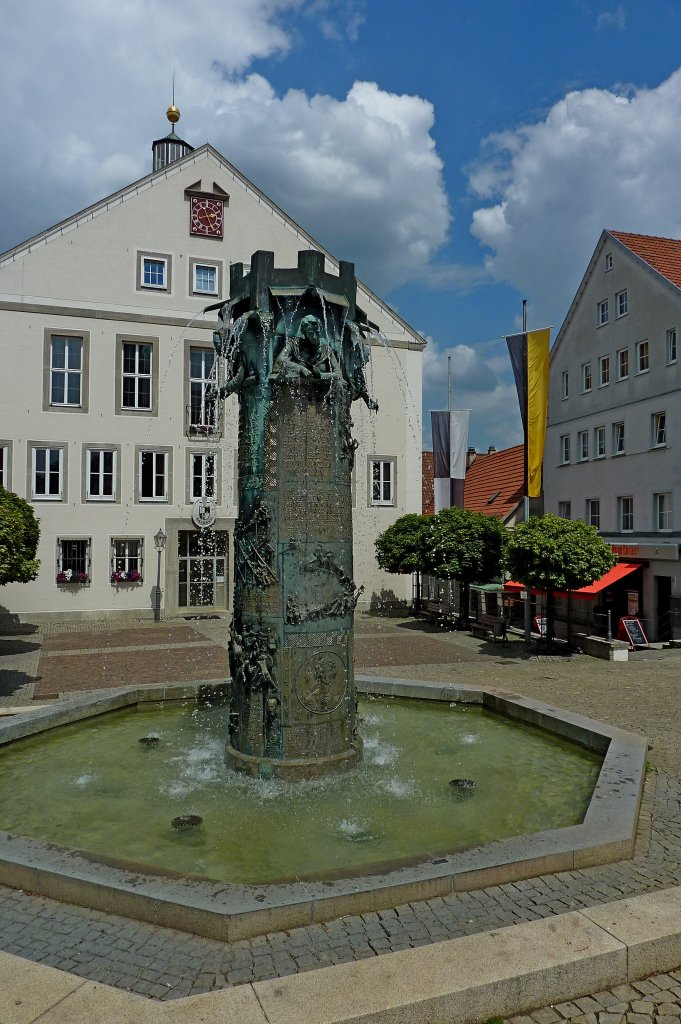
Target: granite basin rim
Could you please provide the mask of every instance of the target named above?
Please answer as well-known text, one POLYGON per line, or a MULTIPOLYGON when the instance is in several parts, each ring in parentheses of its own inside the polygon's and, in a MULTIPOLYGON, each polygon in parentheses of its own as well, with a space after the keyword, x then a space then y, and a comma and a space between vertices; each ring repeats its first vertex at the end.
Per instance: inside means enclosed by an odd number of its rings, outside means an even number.
MULTIPOLYGON (((647 741, 642 737, 502 689, 380 677, 356 676, 358 693, 478 704, 498 714, 539 727, 604 754, 604 760, 583 824, 505 839, 462 851, 433 855, 416 863, 393 865, 371 872, 331 880, 262 884, 236 884, 200 879, 102 860, 44 841, 0 832, 0 883, 44 896, 228 941, 236 941, 273 931, 386 908, 413 901, 632 857, 644 777, 647 741)), ((143 703, 197 698, 207 687, 198 684, 119 688, 101 696, 65 700, 0 722, 0 745, 84 719, 143 703)), ((209 690, 219 695, 221 686, 211 683, 209 690)))

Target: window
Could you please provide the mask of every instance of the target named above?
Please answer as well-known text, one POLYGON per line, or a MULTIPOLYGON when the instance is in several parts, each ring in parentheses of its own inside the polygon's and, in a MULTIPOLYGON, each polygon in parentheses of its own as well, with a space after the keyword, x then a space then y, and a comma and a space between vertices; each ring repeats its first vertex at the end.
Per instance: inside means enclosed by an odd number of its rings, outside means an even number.
POLYGON ((617 455, 625 453, 625 437, 624 422, 618 422, 613 425, 613 454, 617 455))
POLYGON ((600 530, 600 499, 586 499, 586 523, 600 530))
POLYGON ((667 330, 666 335, 666 358, 667 364, 677 363, 677 347, 676 328, 667 330))
POLYGON ((647 372, 649 369, 649 344, 647 340, 637 342, 636 347, 637 368, 636 372, 639 373, 647 372))
POLYGON ((395 505, 395 459, 369 459, 370 465, 369 489, 371 505, 395 505))
POLYGON ((606 431, 605 426, 598 426, 594 428, 594 458, 603 458, 606 454, 606 431))
POLYGON ((56 500, 64 500, 64 449, 60 447, 41 447, 35 446, 31 451, 32 466, 31 471, 31 495, 33 499, 56 500))
POLYGON ((592 385, 592 369, 591 362, 588 362, 582 365, 582 392, 587 392, 591 391, 592 385))
POLYGON ((164 451, 139 450, 138 454, 139 458, 138 493, 139 501, 168 501, 168 474, 167 469, 168 453, 164 451))
POLYGON ((200 498, 214 498, 216 493, 216 457, 214 453, 191 453, 190 458, 191 465, 190 480, 190 500, 194 501, 200 498))
POLYGON ((189 352, 189 433, 197 435, 209 435, 216 434, 218 402, 207 400, 207 389, 211 383, 215 383, 212 377, 215 359, 215 349, 190 347, 189 352))
POLYGON ((82 395, 82 373, 83 339, 79 337, 52 336, 50 347, 50 405, 54 406, 63 405, 80 406, 82 395))
POLYGON ((627 497, 617 497, 618 519, 619 531, 629 533, 633 532, 634 524, 633 497, 627 496, 627 497))
POLYGON ((598 302, 597 313, 597 325, 602 326, 608 323, 609 317, 609 311, 608 300, 606 299, 598 302))
POLYGON ((57 543, 57 573, 56 580, 57 584, 80 583, 88 583, 90 579, 90 558, 91 542, 90 538, 58 538, 57 543))
POLYGON ((111 545, 111 584, 142 582, 143 578, 143 538, 113 538, 111 545))
POLYGON ((589 456, 589 430, 579 431, 578 438, 578 457, 580 461, 588 460, 589 456))
POLYGON ((152 290, 169 292, 171 287, 171 278, 172 258, 167 254, 147 252, 139 252, 136 283, 138 290, 152 290))
POLYGON ((219 264, 205 262, 201 262, 192 258, 190 261, 190 280, 189 284, 190 292, 201 295, 219 295, 221 287, 221 268, 219 264))
POLYGON ((617 374, 618 380, 623 380, 629 377, 629 360, 628 347, 617 351, 617 374))
POLYGON ((122 405, 124 409, 151 410, 152 379, 152 345, 144 343, 123 342, 122 378, 122 405))
POLYGON ((0 441, 0 487, 10 490, 10 447, 9 442, 0 441))
POLYGON ((568 371, 562 371, 561 378, 561 396, 562 400, 568 399, 569 395, 569 375, 568 371))
POLYGON ((558 517, 565 519, 571 519, 571 501, 558 501, 558 517))
POLYGON ((628 313, 628 291, 625 289, 616 294, 616 301, 617 317, 622 317, 628 313))
POLYGON ((672 530, 672 497, 671 493, 657 493, 653 495, 654 503, 654 527, 657 532, 667 532, 672 530))
POLYGON ((651 441, 653 447, 662 447, 666 446, 666 412, 659 412, 653 414, 651 418, 651 441))
POLYGON ((610 382, 610 355, 599 357, 599 387, 607 386, 610 382))
POLYGON ((605 272, 612 270, 613 266, 613 258, 612 253, 607 253, 605 256, 605 272))
POLYGON ((562 435, 560 438, 560 460, 563 465, 570 463, 570 435, 562 435))
POLYGON ((112 449, 88 448, 86 452, 86 500, 95 500, 114 501, 116 497, 116 476, 117 452, 112 449))

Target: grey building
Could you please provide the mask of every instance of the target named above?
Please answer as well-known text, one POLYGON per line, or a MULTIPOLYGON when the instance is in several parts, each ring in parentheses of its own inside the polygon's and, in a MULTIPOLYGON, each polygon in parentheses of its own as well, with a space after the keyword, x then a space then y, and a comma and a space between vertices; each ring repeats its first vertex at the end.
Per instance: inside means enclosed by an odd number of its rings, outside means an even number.
POLYGON ((681 536, 681 373, 676 344, 681 327, 681 241, 606 230, 602 234, 551 352, 548 425, 544 458, 545 511, 593 524, 630 568, 615 587, 602 594, 603 611, 610 607, 614 617, 636 613, 643 620, 650 639, 667 639, 676 625, 676 608, 681 606, 681 569, 679 565, 679 540, 681 536))

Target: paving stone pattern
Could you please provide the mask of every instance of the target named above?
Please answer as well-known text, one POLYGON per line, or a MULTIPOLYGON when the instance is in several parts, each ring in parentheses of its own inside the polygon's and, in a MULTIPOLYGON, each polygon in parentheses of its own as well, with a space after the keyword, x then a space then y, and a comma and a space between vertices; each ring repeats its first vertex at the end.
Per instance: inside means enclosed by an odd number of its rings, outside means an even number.
MULTIPOLYGON (((32 960, 156 999, 169 999, 360 959, 544 917, 681 884, 681 716, 678 694, 680 652, 657 652, 639 665, 612 666, 583 657, 571 659, 541 655, 529 658, 520 644, 493 645, 459 634, 430 633, 414 624, 359 619, 357 645, 372 645, 375 659, 398 638, 407 659, 393 675, 501 685, 653 736, 654 748, 644 794, 635 856, 631 861, 557 874, 401 906, 229 944, 60 903, 0 886, 0 948, 32 960), (449 665, 441 661, 443 646, 452 650, 449 665)), ((651 980, 647 991, 638 983, 513 1019, 513 1024, 544 1024, 567 1019, 584 1024, 639 1024, 681 1017, 675 990, 681 978, 673 973, 651 980)), ((34 635, 0 639, 0 703, 25 703, 31 700, 39 646, 34 635)), ((195 623, 203 639, 192 644, 195 654, 226 643, 226 622, 195 623)), ((157 660, 164 648, 174 657, 173 640, 165 631, 145 650, 127 650, 142 662, 157 660)), ((38 641, 52 633, 88 632, 61 624, 39 630, 38 641)), ((115 636, 105 653, 119 656, 126 643, 115 643, 115 636)), ((58 665, 73 653, 67 654, 43 658, 58 665)), ((89 639, 80 658, 95 655, 89 639)))

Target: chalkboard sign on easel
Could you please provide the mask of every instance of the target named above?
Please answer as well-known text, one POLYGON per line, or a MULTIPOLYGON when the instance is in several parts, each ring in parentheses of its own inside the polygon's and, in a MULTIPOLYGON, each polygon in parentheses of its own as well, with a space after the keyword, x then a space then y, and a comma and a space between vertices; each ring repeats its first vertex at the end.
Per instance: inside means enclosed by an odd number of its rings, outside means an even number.
POLYGON ((619 619, 618 639, 628 641, 632 649, 639 647, 649 648, 650 644, 647 638, 640 620, 633 617, 623 617, 619 619))

